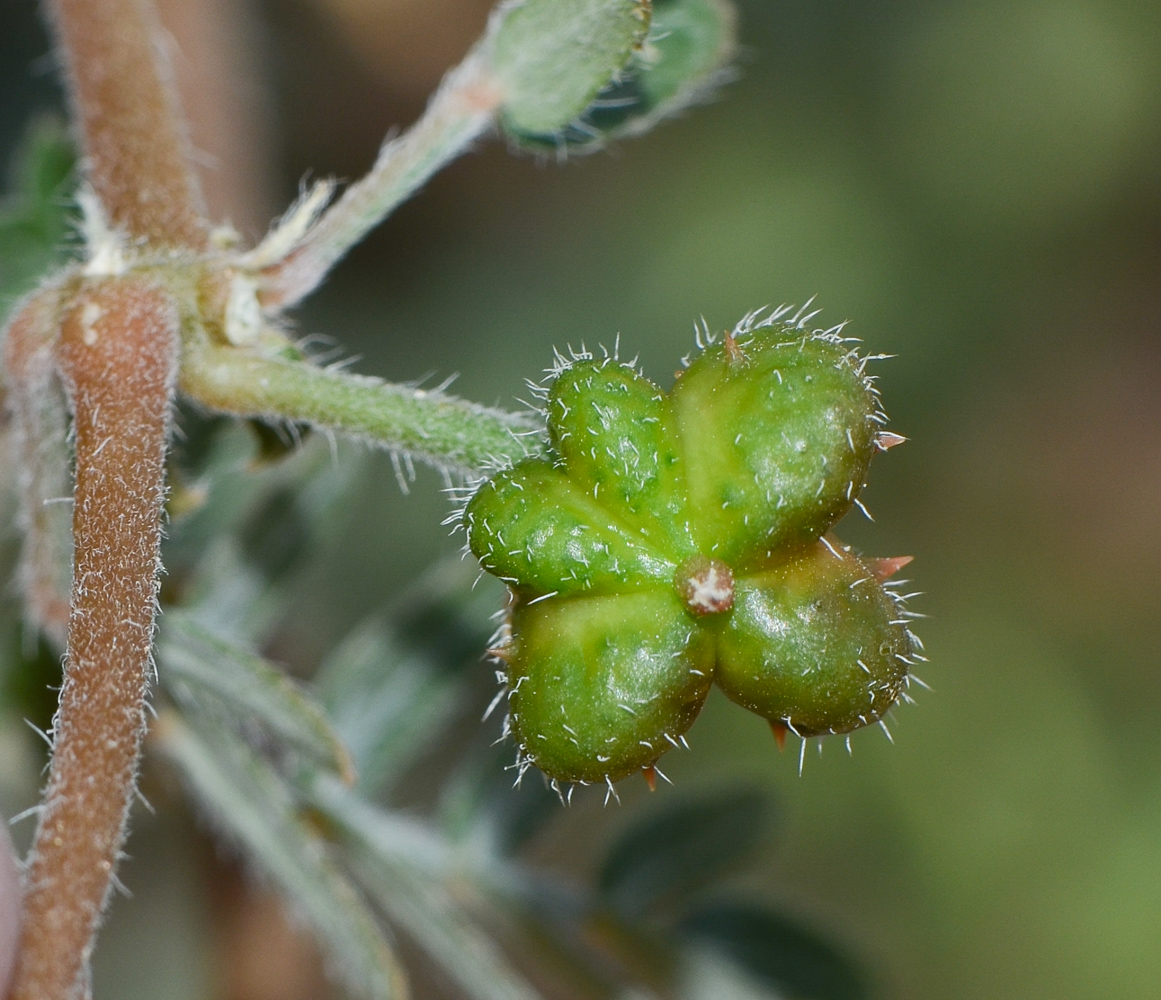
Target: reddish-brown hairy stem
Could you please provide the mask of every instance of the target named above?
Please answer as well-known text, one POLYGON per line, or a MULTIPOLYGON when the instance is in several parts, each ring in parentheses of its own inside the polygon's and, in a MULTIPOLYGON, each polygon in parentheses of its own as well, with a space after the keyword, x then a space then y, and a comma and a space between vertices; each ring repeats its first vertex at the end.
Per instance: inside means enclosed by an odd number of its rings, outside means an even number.
POLYGON ((52 637, 59 649, 65 646, 72 562, 71 509, 72 478, 69 448, 67 405, 57 371, 56 350, 61 293, 58 288, 49 287, 32 294, 17 310, 6 331, 4 341, 4 362, 18 469, 23 542, 21 580, 29 620, 52 637))
POLYGON ((88 958, 123 840, 143 731, 158 583, 161 508, 164 496, 164 462, 178 350, 176 310, 168 294, 142 277, 95 280, 77 292, 62 315, 59 354, 61 373, 75 413, 76 483, 73 528, 76 547, 66 670, 59 711, 54 723, 54 757, 27 878, 21 946, 11 1000, 69 1000, 83 991, 88 958))
POLYGON ((187 141, 177 99, 158 45, 152 9, 145 0, 47 0, 61 45, 75 119, 87 161, 86 174, 114 227, 150 247, 204 249, 207 245, 207 228, 196 181, 186 158, 187 141))

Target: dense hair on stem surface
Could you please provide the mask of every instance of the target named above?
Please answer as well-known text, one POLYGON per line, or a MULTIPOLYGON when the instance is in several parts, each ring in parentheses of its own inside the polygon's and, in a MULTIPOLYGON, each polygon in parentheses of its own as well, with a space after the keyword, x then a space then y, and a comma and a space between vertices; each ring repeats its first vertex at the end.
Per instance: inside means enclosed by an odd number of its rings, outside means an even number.
POLYGON ((63 315, 59 355, 63 378, 73 407, 77 455, 74 518, 76 552, 65 677, 53 730, 54 752, 49 781, 28 871, 23 932, 12 1000, 65 1000, 82 990, 89 955, 122 844, 143 732, 158 584, 161 509, 164 497, 164 462, 177 357, 177 313, 168 295, 145 278, 120 278, 96 282, 81 289, 63 315))

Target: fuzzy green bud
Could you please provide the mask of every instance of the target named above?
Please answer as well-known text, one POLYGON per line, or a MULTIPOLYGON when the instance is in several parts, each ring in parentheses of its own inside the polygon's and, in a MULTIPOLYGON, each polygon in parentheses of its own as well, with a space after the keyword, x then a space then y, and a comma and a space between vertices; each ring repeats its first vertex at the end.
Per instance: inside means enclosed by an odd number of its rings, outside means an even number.
POLYGON ((587 108, 595 96, 623 69, 648 32, 651 10, 649 0, 520 0, 503 5, 496 14, 491 31, 489 58, 495 80, 504 91, 503 118, 507 127, 515 132, 536 134, 553 133, 565 127, 587 108))
POLYGON ((653 15, 649 33, 617 75, 566 124, 545 132, 509 128, 520 143, 535 149, 584 151, 597 148, 612 140, 643 134, 662 120, 675 115, 691 105, 701 102, 725 79, 736 47, 736 16, 730 0, 653 0, 653 15))

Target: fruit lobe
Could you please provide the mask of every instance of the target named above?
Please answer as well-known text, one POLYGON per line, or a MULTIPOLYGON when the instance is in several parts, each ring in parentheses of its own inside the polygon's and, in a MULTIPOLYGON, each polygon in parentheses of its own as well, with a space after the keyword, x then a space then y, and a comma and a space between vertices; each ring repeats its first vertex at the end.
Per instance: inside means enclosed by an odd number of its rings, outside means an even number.
POLYGON ((684 447, 685 470, 694 536, 700 550, 732 564, 756 561, 786 545, 816 539, 848 510, 863 485, 875 444, 877 404, 872 391, 856 371, 843 345, 807 334, 770 336, 770 331, 755 331, 708 348, 678 381, 670 397, 684 447))
POLYGON ((676 424, 665 396, 657 386, 630 367, 604 360, 579 362, 562 371, 554 381, 547 398, 550 439, 572 481, 600 502, 628 529, 676 556, 692 556, 696 550, 690 534, 685 499, 686 485, 676 424))
POLYGON ((675 565, 643 538, 622 527, 592 495, 583 491, 564 471, 538 459, 528 459, 497 475, 482 486, 466 511, 472 547, 484 568, 521 590, 536 594, 608 593, 633 588, 652 580, 669 581, 675 565))
POLYGON ((517 604, 512 619, 514 641, 509 672, 511 727, 520 740, 523 753, 549 775, 577 781, 603 781, 607 774, 615 780, 655 761, 692 724, 708 692, 713 675, 713 637, 691 625, 683 607, 670 589, 660 587, 636 593, 517 604))
POLYGON ((910 642, 906 627, 900 622, 893 599, 858 558, 839 547, 836 540, 826 540, 773 562, 764 569, 740 580, 733 614, 717 635, 716 682, 729 698, 771 721, 781 721, 802 737, 847 732, 878 720, 897 700, 905 683, 910 642))

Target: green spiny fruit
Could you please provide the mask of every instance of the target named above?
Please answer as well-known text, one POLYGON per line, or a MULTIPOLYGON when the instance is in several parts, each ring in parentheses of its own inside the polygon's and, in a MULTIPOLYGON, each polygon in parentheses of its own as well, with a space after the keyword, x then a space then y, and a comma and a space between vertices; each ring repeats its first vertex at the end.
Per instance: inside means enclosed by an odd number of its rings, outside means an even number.
POLYGON ((519 744, 521 769, 534 764, 555 780, 613 782, 641 768, 650 778, 656 760, 692 726, 714 680, 731 699, 803 738, 852 730, 879 720, 903 693, 917 645, 896 596, 882 586, 900 560, 861 561, 827 532, 858 499, 872 455, 903 439, 882 430, 885 418, 861 358, 836 329, 809 332, 802 312, 787 321, 785 308, 762 320, 754 313, 694 359, 668 394, 616 357, 561 359, 545 399, 551 456, 525 460, 485 481, 463 513, 470 548, 485 569, 507 582, 513 598, 502 641, 494 651, 504 662, 509 702, 508 728, 519 744))

